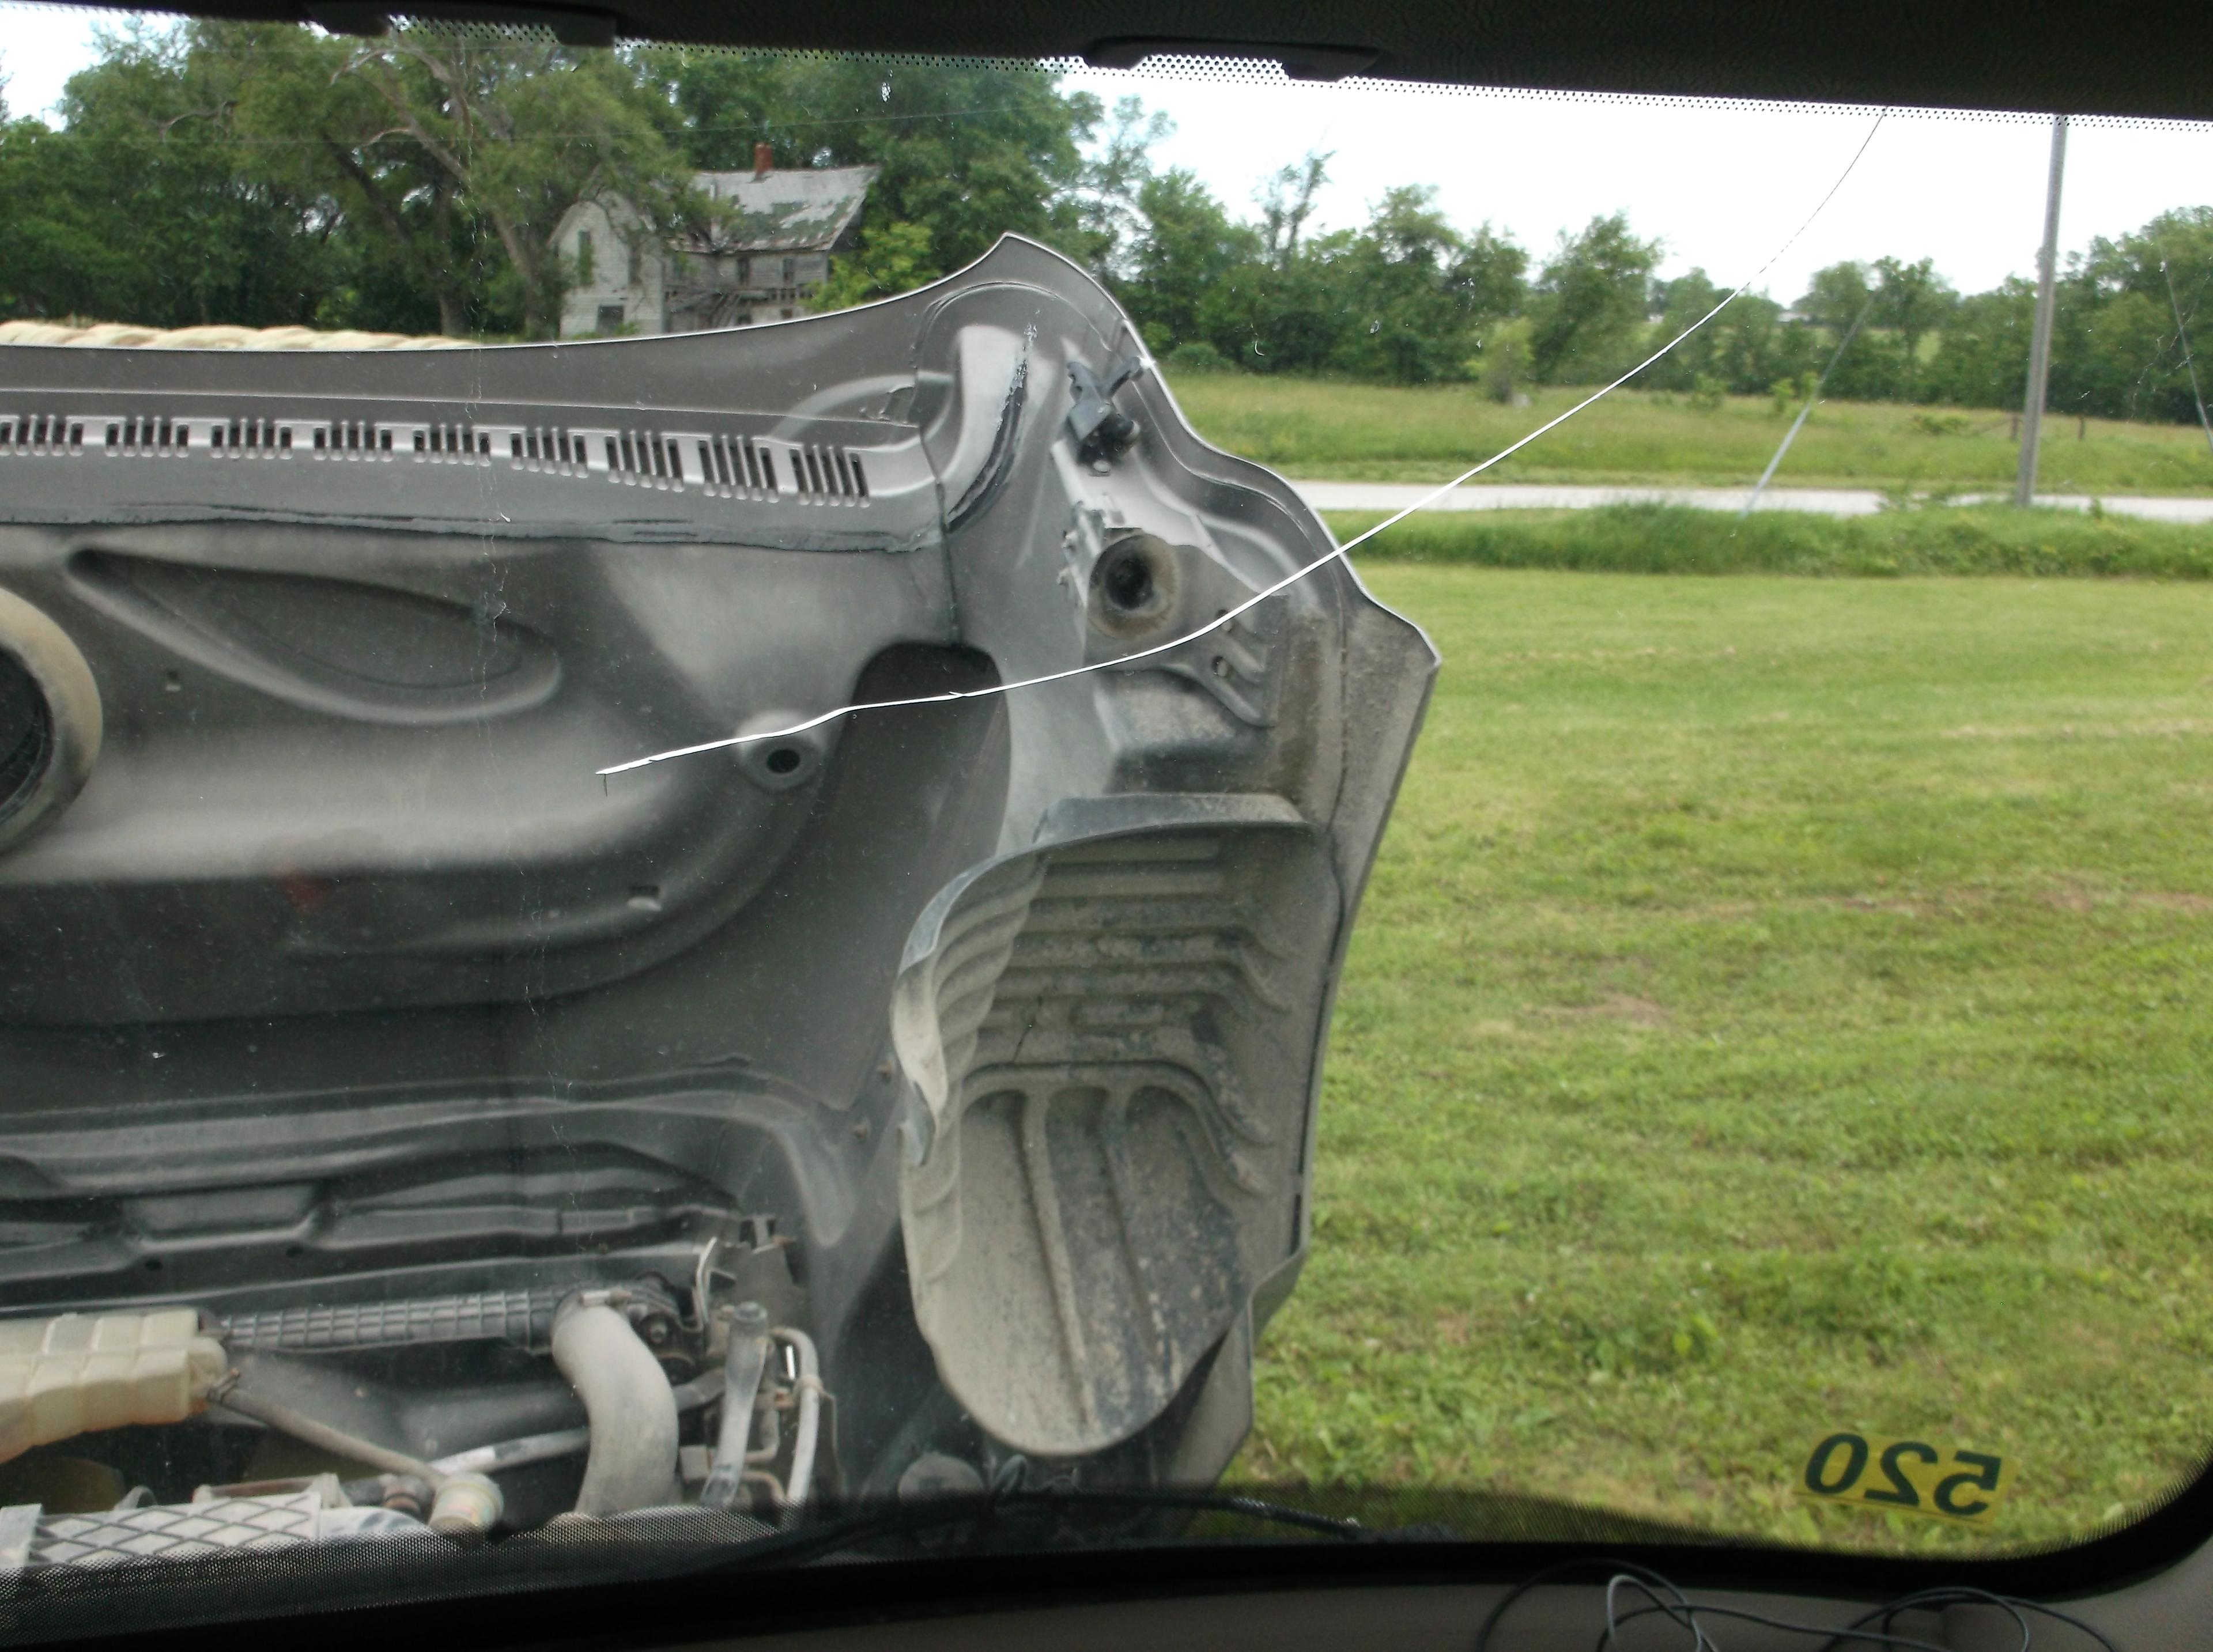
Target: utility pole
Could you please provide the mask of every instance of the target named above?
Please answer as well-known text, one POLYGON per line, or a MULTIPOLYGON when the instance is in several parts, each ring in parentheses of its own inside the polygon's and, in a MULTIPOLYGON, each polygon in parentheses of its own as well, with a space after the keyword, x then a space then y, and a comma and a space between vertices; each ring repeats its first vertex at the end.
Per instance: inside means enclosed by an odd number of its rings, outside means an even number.
POLYGON ((2064 113, 2054 115, 2044 235, 2039 263, 2037 298, 2022 423, 2015 505, 2025 508, 2031 504, 2036 477, 2041 421, 2046 399, 2056 296, 2056 267, 2058 234, 2068 119, 2064 113))

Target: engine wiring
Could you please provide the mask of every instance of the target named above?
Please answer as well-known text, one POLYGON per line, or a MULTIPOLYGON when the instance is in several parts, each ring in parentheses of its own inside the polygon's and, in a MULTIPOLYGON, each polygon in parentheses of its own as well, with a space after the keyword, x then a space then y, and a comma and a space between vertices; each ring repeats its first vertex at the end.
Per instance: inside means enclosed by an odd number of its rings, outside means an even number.
POLYGON ((1820 1640, 1815 1652, 1846 1652, 1856 1646, 1885 1646, 1911 1649, 1912 1652, 1952 1652, 1951 1645, 1893 1631, 1898 1617, 1911 1611, 1936 1612, 1953 1606, 1989 1606, 2007 1614, 2020 1631, 2019 1652, 2033 1652, 2033 1615, 2067 1625, 2107 1652, 2119 1652, 2116 1643, 2097 1628, 2064 1611, 2033 1600, 1964 1585, 1935 1586, 1881 1603, 1844 1625, 1801 1623, 1739 1607, 1695 1601, 1665 1576, 1643 1564, 1617 1558, 1593 1557, 1559 1563, 1519 1581, 1494 1606, 1476 1633, 1473 1652, 1491 1652, 1499 1625, 1517 1602, 1536 1589, 1579 1573, 1605 1571, 1604 1622, 1593 1652, 1618 1652, 1622 1630, 1637 1619, 1661 1616, 1687 1633, 1689 1652, 1722 1652, 1719 1643, 1709 1631, 1704 1618, 1724 1618, 1820 1640), (1622 1595, 1631 1591, 1648 1603, 1622 1611, 1622 1595))

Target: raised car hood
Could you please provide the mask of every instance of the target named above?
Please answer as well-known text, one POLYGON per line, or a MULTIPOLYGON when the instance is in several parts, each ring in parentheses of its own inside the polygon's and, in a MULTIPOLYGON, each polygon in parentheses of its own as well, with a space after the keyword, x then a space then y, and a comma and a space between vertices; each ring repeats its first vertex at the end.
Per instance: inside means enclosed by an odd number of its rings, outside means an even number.
POLYGON ((1349 928, 1435 668, 1428 644, 1334 562, 1210 634, 1155 653, 1330 550, 1326 531, 1281 479, 1198 441, 1107 296, 1057 254, 1011 238, 976 266, 923 291, 860 310, 749 330, 603 343, 352 355, 9 348, 0 362, 0 584, 36 614, 0 610, 14 745, 0 857, 0 1298, 14 1305, 168 1300, 248 1307, 450 1285, 518 1258, 554 1286, 610 1253, 645 1254, 710 1221, 770 1223, 809 1295, 857 1476, 941 1390, 997 1441, 1052 1458, 1107 1449, 1181 1405, 1212 1430, 1180 1472, 1212 1474, 1241 1429, 1252 1311, 1278 1301, 1303 1250, 1320 1054, 1349 928), (800 733, 601 777, 614 764, 863 703, 973 690, 1088 667, 1041 686, 838 717, 800 733))

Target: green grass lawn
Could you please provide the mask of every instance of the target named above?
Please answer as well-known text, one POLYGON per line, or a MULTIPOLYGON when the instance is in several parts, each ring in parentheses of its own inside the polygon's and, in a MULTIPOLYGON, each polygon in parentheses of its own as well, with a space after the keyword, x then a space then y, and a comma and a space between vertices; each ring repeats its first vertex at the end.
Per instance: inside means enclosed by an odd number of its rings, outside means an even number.
POLYGON ((1363 568, 1378 594, 1426 626, 1447 663, 1370 890, 1338 1003, 1320 1119, 1311 1264, 1260 1348, 1258 1426, 1235 1478, 1522 1491, 1787 1539, 1910 1547, 2045 1542, 2087 1533, 2162 1496, 2213 1442, 2213 588, 2116 581, 1668 577, 1377 564, 1363 568), (1805 1505, 1790 1489, 1812 1443, 1841 1426, 2009 1454, 2019 1480, 1990 1533, 1805 1505))
MULTIPOLYGON (((1495 453, 1588 393, 1588 389, 1539 388, 1530 407, 1499 405, 1472 384, 1411 387, 1231 373, 1182 375, 1173 381, 1176 396, 1196 428, 1211 442, 1302 479, 1440 481, 1495 453)), ((1766 398, 1733 398, 1710 412, 1667 393, 1619 391, 1486 474, 1493 481, 1749 485, 1765 467, 1789 424, 1766 398)), ((1955 490, 2010 489, 2018 454, 2004 411, 1825 402, 1802 430, 1774 485, 1955 490)), ((2213 454, 2196 427, 2055 418, 2046 421, 2039 485, 2046 491, 2095 493, 2213 493, 2213 454)))

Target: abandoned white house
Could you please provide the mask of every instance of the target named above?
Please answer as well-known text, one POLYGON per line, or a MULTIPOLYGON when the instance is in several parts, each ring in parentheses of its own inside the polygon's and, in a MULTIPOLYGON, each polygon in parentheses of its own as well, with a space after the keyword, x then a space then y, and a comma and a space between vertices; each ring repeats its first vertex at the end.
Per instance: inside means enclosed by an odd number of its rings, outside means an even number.
POLYGON ((563 216, 554 245, 570 264, 573 283, 564 301, 560 337, 698 331, 807 314, 814 294, 828 277, 830 253, 851 247, 875 167, 779 170, 769 167, 768 145, 761 144, 752 171, 698 172, 692 183, 710 205, 705 225, 668 241, 639 233, 640 215, 619 197, 581 201, 563 216))

